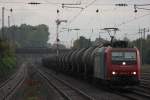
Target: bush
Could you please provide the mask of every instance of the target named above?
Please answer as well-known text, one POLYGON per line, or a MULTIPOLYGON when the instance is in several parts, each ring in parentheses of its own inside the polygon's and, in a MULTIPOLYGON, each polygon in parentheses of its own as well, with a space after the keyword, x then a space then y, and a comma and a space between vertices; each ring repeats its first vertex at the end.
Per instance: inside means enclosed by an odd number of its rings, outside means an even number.
POLYGON ((15 68, 16 66, 16 61, 14 57, 8 56, 6 56, 2 58, 0 62, 0 77, 4 77, 11 73, 15 68))
POLYGON ((15 69, 16 65, 16 61, 14 51, 13 49, 9 47, 9 45, 6 41, 2 41, 1 39, 0 44, 0 78, 3 78, 7 76, 15 69))

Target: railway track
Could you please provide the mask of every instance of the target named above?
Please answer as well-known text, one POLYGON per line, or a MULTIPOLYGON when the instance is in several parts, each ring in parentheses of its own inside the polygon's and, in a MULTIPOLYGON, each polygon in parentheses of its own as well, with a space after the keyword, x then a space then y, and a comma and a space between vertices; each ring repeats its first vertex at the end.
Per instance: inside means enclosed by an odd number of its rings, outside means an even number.
MULTIPOLYGON (((106 91, 109 91, 110 93, 113 93, 129 100, 149 100, 150 99, 150 95, 146 93, 144 93, 143 91, 136 89, 134 91, 124 90, 125 92, 123 92, 121 91, 121 92, 120 91, 113 91, 113 90, 106 89, 106 91), (128 92, 127 91, 128 91, 128 92)), ((95 97, 94 96, 92 96, 95 100, 98 100, 98 99, 95 99, 95 97)), ((47 74, 50 74, 50 73, 46 72, 47 74)), ((88 100, 87 98, 86 100, 88 100)), ((105 90, 105 89, 104 89, 105 90)))
POLYGON ((134 88, 134 90, 130 91, 132 90, 124 89, 122 91, 122 88, 119 92, 118 90, 116 91, 110 91, 121 96, 129 99, 130 100, 150 100, 150 95, 146 93, 141 90, 137 89, 139 88, 134 88))
POLYGON ((150 85, 148 84, 150 81, 148 80, 142 79, 140 85, 139 86, 135 86, 132 90, 122 90, 125 91, 129 91, 127 92, 121 92, 117 91, 116 93, 124 97, 126 97, 132 100, 150 100, 150 85))
MULTIPOLYGON (((104 90, 109 92, 120 96, 127 99, 128 100, 150 100, 150 94, 149 96, 150 92, 149 94, 148 91, 146 93, 142 87, 137 87, 132 89, 136 89, 132 91, 127 90, 123 90, 126 92, 111 90, 107 89, 105 90, 104 88, 104 90)), ((98 98, 93 95, 89 95, 96 100, 98 100, 100 99, 96 99, 98 98)), ((50 74, 52 74, 47 71, 45 71, 47 75, 50 74)), ((54 74, 50 75, 53 76, 53 75, 54 74)), ((87 100, 89 99, 84 99, 87 100)), ((51 78, 50 80, 52 80, 51 78)))
POLYGON ((139 87, 135 87, 131 90, 132 89, 122 89, 118 91, 111 91, 121 96, 128 98, 130 100, 150 100, 150 92, 146 90, 142 89, 144 88, 139 87))
POLYGON ((0 100, 10 100, 12 96, 13 95, 14 95, 17 90, 21 85, 25 79, 26 75, 26 69, 24 64, 15 74, 6 81, 0 85, 0 100))
POLYGON ((94 100, 94 99, 78 89, 70 85, 70 84, 63 80, 58 78, 51 74, 50 76, 50 73, 44 72, 38 69, 37 70, 44 79, 53 87, 58 91, 65 100, 94 100))
POLYGON ((141 87, 145 89, 149 89, 150 91, 150 87, 148 86, 142 85, 138 86, 141 87))
POLYGON ((146 83, 150 83, 150 80, 146 79, 141 79, 141 82, 146 83))
POLYGON ((135 90, 130 93, 136 96, 134 98, 136 97, 137 100, 149 100, 150 98, 150 94, 144 93, 143 91, 135 90), (138 97, 138 98, 137 99, 137 97, 138 97))
POLYGON ((150 75, 150 73, 142 73, 141 81, 140 85, 133 88, 133 89, 134 90, 129 93, 136 96, 133 97, 137 99, 135 100, 141 100, 139 98, 143 99, 144 100, 149 100, 150 98, 150 87, 149 83, 150 83, 148 75, 150 75))
POLYGON ((129 99, 130 100, 148 100, 150 99, 144 96, 139 95, 135 93, 116 93, 121 96, 129 99))
POLYGON ((143 72, 142 75, 150 75, 150 72, 143 72))

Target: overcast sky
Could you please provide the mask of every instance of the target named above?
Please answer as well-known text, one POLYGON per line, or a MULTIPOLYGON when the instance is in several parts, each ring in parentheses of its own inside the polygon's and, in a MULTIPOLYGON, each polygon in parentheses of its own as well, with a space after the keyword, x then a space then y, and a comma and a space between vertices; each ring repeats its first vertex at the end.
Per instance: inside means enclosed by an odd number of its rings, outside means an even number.
MULTIPOLYGON (((19 25, 24 23, 33 25, 44 24, 48 25, 49 27, 50 34, 50 38, 49 42, 54 42, 56 37, 56 25, 55 20, 58 18, 62 20, 66 20, 69 22, 65 23, 61 23, 60 27, 59 29, 60 33, 59 36, 61 41, 68 46, 70 46, 72 41, 76 39, 77 39, 77 31, 73 31, 69 32, 63 30, 62 28, 80 28, 80 31, 78 31, 78 36, 82 35, 93 40, 97 37, 99 37, 99 33, 100 31, 100 36, 106 39, 110 39, 109 38, 108 34, 101 30, 99 30, 108 27, 117 27, 121 30, 117 32, 116 37, 116 38, 121 39, 126 36, 131 39, 135 39, 139 37, 138 32, 139 28, 150 28, 150 10, 138 10, 138 12, 134 14, 134 4, 150 4, 150 0, 0 0, 0 6, 2 7, 4 6, 6 10, 5 11, 5 24, 7 27, 7 16, 10 15, 11 17, 11 25, 19 25), (78 8, 62 8, 61 5, 63 3, 81 3, 81 5, 75 6, 72 7, 82 7, 86 9, 82 10, 78 8), (114 5, 119 3, 125 3, 129 5, 126 7, 119 7, 114 5), (37 5, 32 5, 26 4, 30 2, 39 2, 43 4, 37 5), (9 11, 10 7, 11 9, 12 7, 13 11, 11 14, 9 11), (57 9, 61 10, 60 11, 59 14, 56 13, 57 9), (99 13, 95 13, 97 9, 99 9, 99 13)), ((148 8, 150 9, 150 6, 144 6, 144 8, 148 8)), ((1 16, 0 18, 0 23, 1 21, 1 16)), ((1 9, 0 12, 1 14, 1 9)))

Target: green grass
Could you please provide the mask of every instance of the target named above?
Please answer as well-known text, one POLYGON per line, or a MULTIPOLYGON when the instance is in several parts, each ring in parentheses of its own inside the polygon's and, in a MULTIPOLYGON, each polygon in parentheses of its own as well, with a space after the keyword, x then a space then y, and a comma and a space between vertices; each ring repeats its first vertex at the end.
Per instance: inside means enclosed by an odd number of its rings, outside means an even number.
POLYGON ((16 67, 16 60, 15 55, 14 48, 11 47, 9 43, 5 40, 0 40, 0 81, 2 81, 10 75, 12 74, 12 71, 13 73, 16 67))
POLYGON ((0 59, 0 78, 2 78, 6 77, 13 72, 14 72, 14 71, 16 67, 16 62, 15 58, 10 56, 11 57, 8 56, 6 56, 0 59))

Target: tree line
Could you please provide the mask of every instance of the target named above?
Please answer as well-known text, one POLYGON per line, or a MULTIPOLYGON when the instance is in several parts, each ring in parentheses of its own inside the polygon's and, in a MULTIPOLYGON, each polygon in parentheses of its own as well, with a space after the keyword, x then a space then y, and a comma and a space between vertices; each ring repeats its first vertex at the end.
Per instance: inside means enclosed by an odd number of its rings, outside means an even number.
MULTIPOLYGON (((28 24, 23 24, 19 26, 14 25, 8 28, 9 27, 4 27, 3 30, 4 32, 3 33, 6 39, 8 39, 10 42, 14 43, 17 47, 43 47, 47 46, 48 37, 49 35, 48 26, 47 26, 43 24, 35 26, 27 25, 28 24)), ((1 32, 3 31, 0 31, 0 34, 2 34, 1 32)))
POLYGON ((148 35, 146 39, 142 38, 137 39, 133 41, 131 41, 132 44, 139 49, 142 59, 142 63, 145 64, 150 64, 150 57, 149 59, 150 55, 150 35, 148 35))
POLYGON ((47 26, 43 24, 35 26, 28 25, 24 24, 23 24, 19 26, 14 25, 10 27, 5 27, 2 29, 0 29, 0 81, 5 80, 5 78, 6 78, 15 71, 17 65, 15 53, 15 48, 32 47, 43 47, 47 46, 47 43, 49 34, 48 30, 48 26, 47 26))

